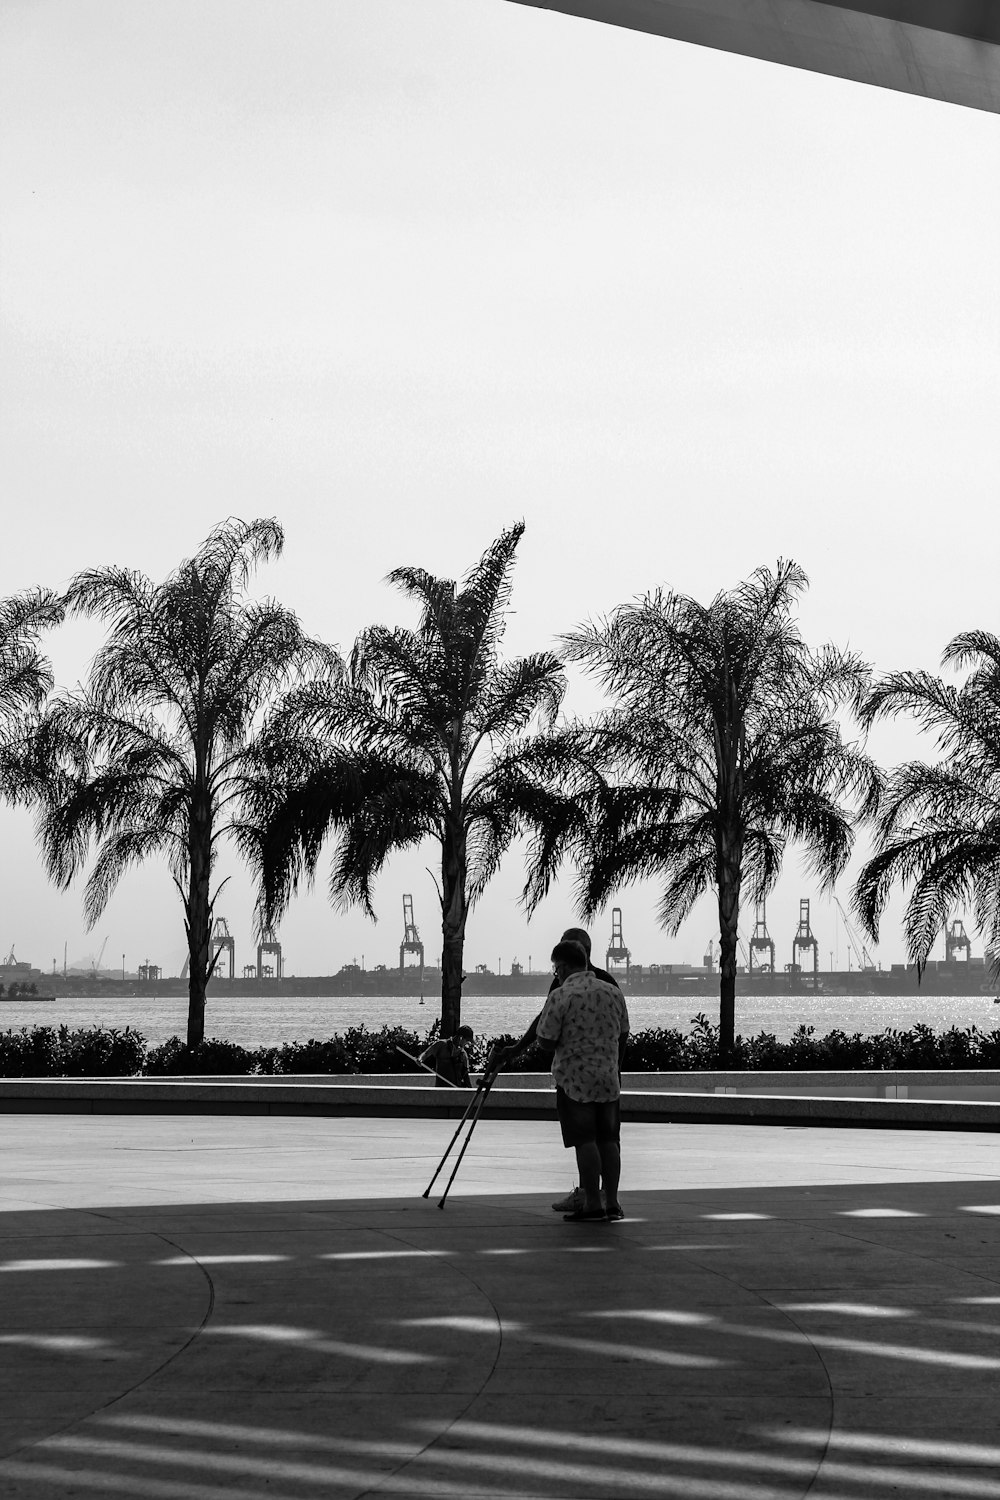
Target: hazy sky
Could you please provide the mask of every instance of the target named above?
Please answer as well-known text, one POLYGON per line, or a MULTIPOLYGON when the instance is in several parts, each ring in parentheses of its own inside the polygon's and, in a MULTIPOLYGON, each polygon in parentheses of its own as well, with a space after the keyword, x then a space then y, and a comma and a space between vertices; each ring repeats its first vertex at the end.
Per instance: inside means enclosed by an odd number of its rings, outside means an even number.
MULTIPOLYGON (((882 669, 937 665, 945 641, 964 627, 999 628, 996 575, 1000 360, 1000 123, 996 117, 491 0, 10 0, 0 11, 2 146, 2 468, 6 517, 2 593, 41 583, 60 587, 82 566, 118 562, 163 577, 226 515, 276 515, 287 532, 284 558, 258 574, 258 587, 296 608, 308 630, 346 647, 365 623, 414 617, 380 580, 400 563, 460 577, 505 524, 524 518, 508 651, 543 649, 559 632, 661 583, 706 598, 780 555, 795 557, 812 579, 801 620, 807 639, 851 644, 882 669)), ((105 947, 105 964, 149 960, 176 974, 185 954, 180 910, 161 869, 129 878, 93 935, 84 931, 79 890, 55 894, 40 871, 27 814, 4 811, 0 947, 43 968, 105 947)), ((297 901, 281 931, 289 972, 329 972, 350 959, 395 963, 406 890, 431 955, 438 950, 430 849, 392 863, 378 889, 379 925, 330 911, 323 890, 297 901)), ((567 884, 526 926, 515 857, 470 918, 466 964, 542 960, 570 915, 567 884)), ((637 961, 699 960, 716 921, 707 904, 675 941, 658 932, 648 887, 623 891, 625 936, 637 961)), ((823 965, 847 944, 792 855, 768 913, 780 963, 789 961, 800 896, 812 895, 823 965)), ((77 681, 99 637, 77 624, 51 638, 59 682, 77 681)), ((238 870, 218 906, 236 936, 238 966, 250 959, 250 885, 238 870)), ((903 727, 881 731, 872 746, 888 762, 917 752, 921 742, 903 727)), ((902 957, 897 921, 887 922, 881 961, 902 957)), ((585 710, 594 698, 576 683, 567 707, 585 710)), ((593 928, 600 952, 610 932, 610 912, 593 928)))

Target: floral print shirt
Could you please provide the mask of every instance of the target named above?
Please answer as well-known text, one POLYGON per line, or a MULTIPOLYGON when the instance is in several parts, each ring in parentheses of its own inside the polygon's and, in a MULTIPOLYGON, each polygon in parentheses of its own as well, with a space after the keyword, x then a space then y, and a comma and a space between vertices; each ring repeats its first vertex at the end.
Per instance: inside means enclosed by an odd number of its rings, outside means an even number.
POLYGON ((552 1071, 555 1082, 571 1098, 579 1102, 604 1102, 620 1097, 618 1061, 619 1039, 629 1033, 629 1018, 624 998, 618 986, 600 979, 591 971, 579 971, 569 975, 563 983, 550 991, 537 1022, 538 1039, 556 1043, 552 1071))

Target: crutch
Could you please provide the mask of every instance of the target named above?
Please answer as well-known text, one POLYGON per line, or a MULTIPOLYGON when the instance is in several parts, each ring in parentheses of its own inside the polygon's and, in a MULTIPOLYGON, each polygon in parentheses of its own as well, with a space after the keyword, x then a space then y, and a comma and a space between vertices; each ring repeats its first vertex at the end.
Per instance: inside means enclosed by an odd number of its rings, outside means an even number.
POLYGON ((472 1133, 479 1118, 495 1078, 496 1074, 483 1075, 485 1087, 476 1109, 472 1114, 467 1134, 442 1196, 437 1206, 443 1210, 449 1192, 467 1148, 471 1140, 472 1133))
POLYGON ((456 1131, 445 1149, 445 1153, 438 1164, 438 1168, 423 1193, 423 1197, 429 1197, 432 1189, 441 1174, 441 1170, 447 1160, 463 1126, 471 1114, 477 1100, 486 1085, 486 1074, 483 1074, 471 1099, 465 1107, 465 1113, 457 1126, 456 1131))
MULTIPOLYGON (((451 1140, 448 1145, 432 1178, 422 1196, 427 1198, 442 1168, 471 1112, 476 1105, 479 1096, 487 1085, 487 1074, 484 1074, 470 1100, 451 1140)), ((489 1083, 492 1084, 492 1077, 489 1083)))

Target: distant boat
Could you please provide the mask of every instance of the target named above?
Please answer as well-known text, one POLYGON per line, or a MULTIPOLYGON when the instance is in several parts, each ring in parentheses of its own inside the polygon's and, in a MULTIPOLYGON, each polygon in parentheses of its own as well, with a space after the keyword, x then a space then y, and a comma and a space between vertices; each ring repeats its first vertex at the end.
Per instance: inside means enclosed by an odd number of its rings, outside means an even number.
POLYGON ((425 1000, 423 994, 421 994, 419 1001, 421 1005, 425 1004, 425 1000))

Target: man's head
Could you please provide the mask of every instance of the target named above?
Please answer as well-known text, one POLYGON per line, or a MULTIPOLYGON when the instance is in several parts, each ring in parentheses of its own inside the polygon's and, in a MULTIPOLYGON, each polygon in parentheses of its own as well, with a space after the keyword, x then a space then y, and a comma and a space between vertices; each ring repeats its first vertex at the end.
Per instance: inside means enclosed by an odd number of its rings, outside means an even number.
POLYGON ((587 952, 579 942, 562 939, 554 948, 551 955, 554 972, 561 985, 570 974, 587 970, 588 964, 587 952))
POLYGON ((464 1024, 458 1028, 454 1035, 454 1040, 461 1045, 466 1046, 471 1045, 474 1039, 474 1034, 472 1028, 464 1024))
POLYGON ((569 942, 579 944, 583 949, 589 964, 592 948, 592 944, 590 936, 586 930, 576 927, 571 927, 563 932, 560 942, 569 942))

